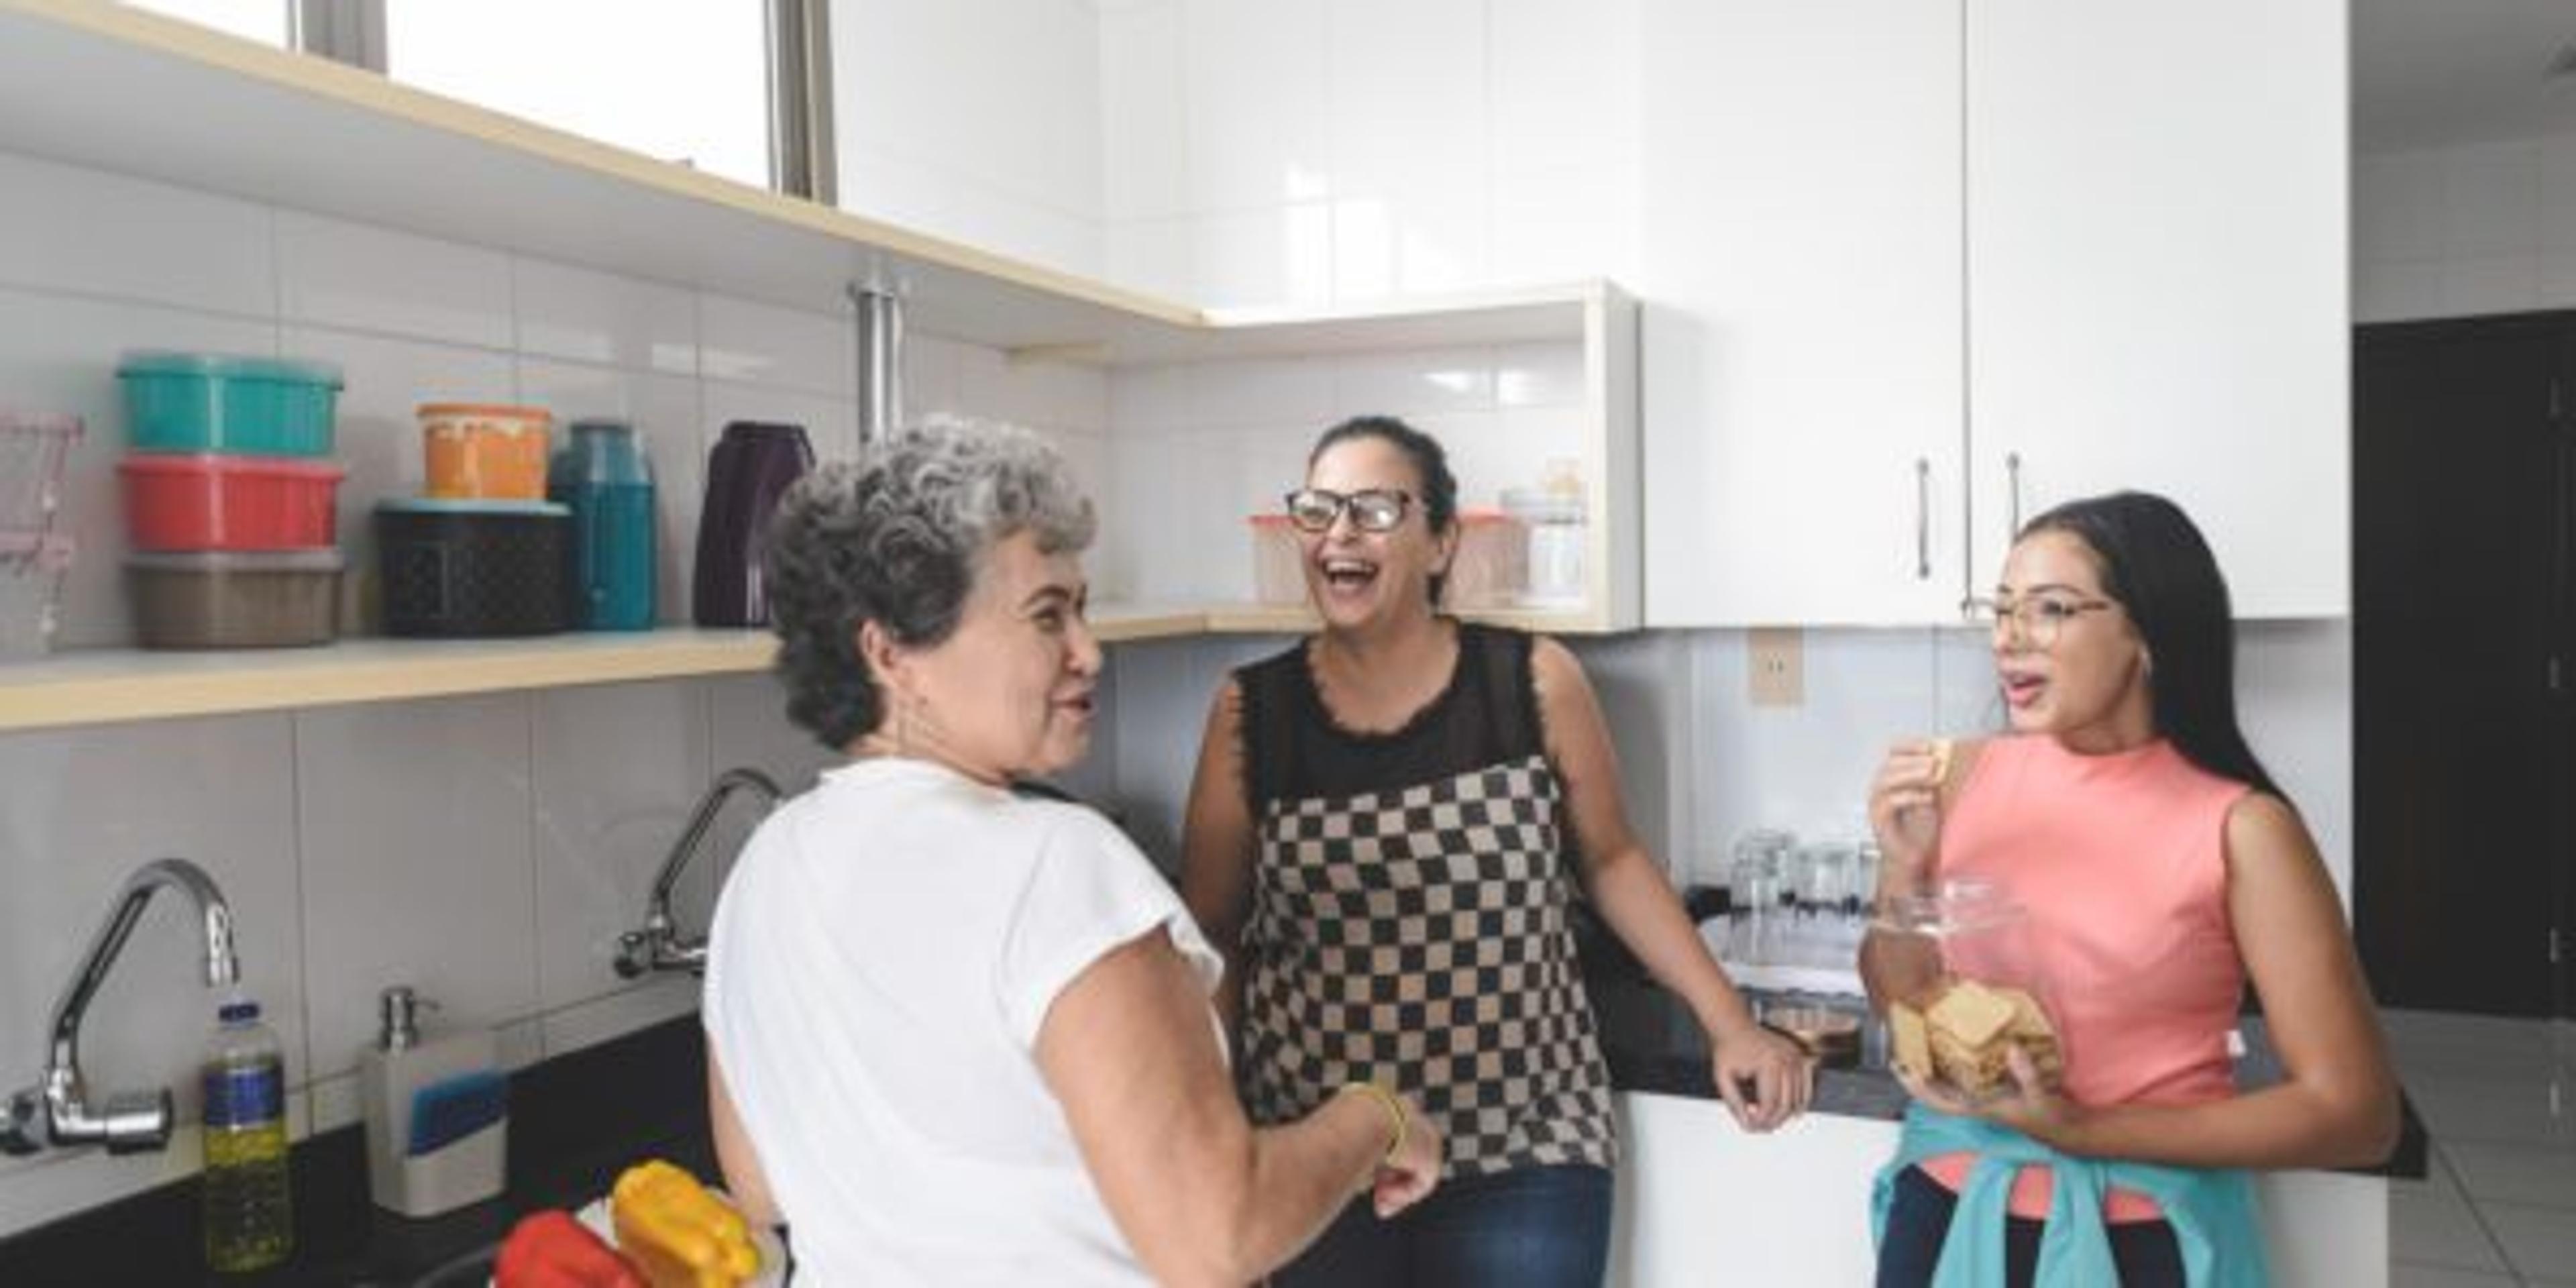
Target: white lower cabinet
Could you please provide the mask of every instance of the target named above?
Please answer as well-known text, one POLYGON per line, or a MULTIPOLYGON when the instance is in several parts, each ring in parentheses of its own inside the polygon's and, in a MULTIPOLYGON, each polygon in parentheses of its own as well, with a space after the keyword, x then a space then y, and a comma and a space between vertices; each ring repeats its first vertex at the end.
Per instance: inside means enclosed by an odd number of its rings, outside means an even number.
MULTIPOLYGON (((1870 1180, 1895 1149, 1899 1127, 1893 1122, 1812 1113, 1765 1137, 1742 1132, 1720 1102, 1629 1091, 1616 1097, 1625 1154, 1618 1178, 1610 1283, 1628 1288, 1694 1288, 1718 1284, 1835 1288, 1872 1282, 1876 1262, 1868 1219, 1870 1180)), ((2383 1177, 2295 1170, 2264 1175, 2256 1183, 2272 1279, 2281 1288, 2384 1288, 2388 1281, 2388 1182, 2383 1177)))

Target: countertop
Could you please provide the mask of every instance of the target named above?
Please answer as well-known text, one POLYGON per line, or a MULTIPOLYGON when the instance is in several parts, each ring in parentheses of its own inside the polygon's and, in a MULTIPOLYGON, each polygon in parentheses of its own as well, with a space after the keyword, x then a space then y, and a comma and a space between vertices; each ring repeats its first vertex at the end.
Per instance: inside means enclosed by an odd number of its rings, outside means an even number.
POLYGON ((375 1209, 368 1197, 363 1141, 357 1127, 341 1128, 298 1143, 293 1151, 296 1252, 285 1265, 254 1275, 214 1276, 202 1268, 197 1184, 193 1179, 157 1188, 0 1241, 0 1284, 203 1284, 232 1288, 340 1288, 432 1282, 482 1285, 486 1278, 468 1266, 451 1282, 434 1273, 498 1242, 523 1214, 551 1207, 573 1208, 608 1190, 623 1169, 652 1156, 669 1159, 709 1182, 718 1176, 706 1117, 703 1040, 693 1014, 534 1066, 512 1076, 508 1182, 503 1196, 435 1218, 412 1220, 375 1209))
MULTIPOLYGON (((1599 935, 1581 934, 1587 985, 1595 1010, 1605 1055, 1616 1089, 1716 1100, 1710 1078, 1706 1037, 1680 999, 1652 981, 1634 959, 1599 935)), ((1894 1121, 1903 1115, 1908 1095, 1885 1067, 1867 1066, 1852 1070, 1819 1070, 1811 1112, 1894 1121)), ((2421 1179, 2426 1173, 2428 1138, 2415 1108, 2401 1091, 2402 1135, 2390 1158, 2375 1166, 2339 1170, 2398 1179, 2421 1179)), ((2239 1088, 2253 1089, 2279 1081, 2282 1075, 2259 1016, 2246 1016, 2240 1026, 2248 1050, 2237 1066, 2239 1088)))

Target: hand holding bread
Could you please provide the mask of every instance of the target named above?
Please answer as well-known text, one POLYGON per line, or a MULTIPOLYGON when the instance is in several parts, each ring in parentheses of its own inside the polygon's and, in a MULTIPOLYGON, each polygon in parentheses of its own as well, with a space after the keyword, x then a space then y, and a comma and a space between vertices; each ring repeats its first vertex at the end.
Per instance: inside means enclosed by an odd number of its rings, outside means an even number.
POLYGON ((1955 742, 1946 738, 1902 741, 1892 746, 1872 784, 1868 813, 1883 859, 1882 889, 1895 881, 1899 890, 1928 883, 1933 874, 1941 825, 1942 793, 1954 762, 1955 742))

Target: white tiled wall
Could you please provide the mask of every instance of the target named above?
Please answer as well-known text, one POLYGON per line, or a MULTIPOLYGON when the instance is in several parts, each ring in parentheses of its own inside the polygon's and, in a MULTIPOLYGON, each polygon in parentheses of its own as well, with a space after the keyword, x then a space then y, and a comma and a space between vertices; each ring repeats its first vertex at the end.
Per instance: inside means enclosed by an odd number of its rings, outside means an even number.
POLYGON ((2369 322, 2563 308, 2576 304, 2576 134, 2366 155, 2354 163, 2354 307, 2357 321, 2369 322))
POLYGON ((1126 285, 1207 305, 1322 303, 1588 276, 1632 277, 1636 221, 1636 0, 1413 0, 1397 6, 1358 0, 1142 0, 1101 7, 1098 25, 1106 274, 1126 285))
MULTIPOLYGON (((640 920, 650 878, 716 771, 748 763, 797 791, 833 758, 784 721, 774 680, 748 675, 0 735, 0 1045, 0 1092, 36 1081, 51 1007, 121 880, 143 861, 176 854, 209 869, 237 912, 245 982, 285 1041, 296 1133, 355 1120, 354 1065, 383 985, 409 982, 445 1005, 434 1023, 496 1027, 514 1065, 590 1045, 695 1007, 694 980, 620 981, 609 967, 616 935, 640 920)), ((125 445, 113 368, 122 351, 150 347, 319 358, 344 368, 335 457, 350 470, 340 495, 340 536, 359 570, 372 558, 367 516, 375 498, 421 487, 415 404, 437 399, 538 402, 562 416, 623 415, 640 426, 659 477, 663 617, 684 621, 705 452, 727 419, 802 422, 825 457, 848 455, 856 440, 851 331, 844 320, 0 153, 0 404, 80 413, 90 429, 69 467, 69 507, 80 552, 66 596, 70 644, 119 643, 130 637, 117 566, 124 545, 113 468, 125 445)), ((192 985, 194 924, 164 895, 145 918, 83 1027, 82 1059, 96 1091, 171 1085, 192 1117, 194 1061, 212 1002, 192 985)), ((1109 384, 1093 369, 1006 361, 994 351, 916 333, 907 368, 911 407, 1020 421, 1050 432, 1094 485, 1106 483, 1109 384)), ((86 1149, 0 1162, 0 1236, 192 1170, 198 1148, 185 1133, 163 1154, 114 1161, 86 1149)), ((701 926, 714 888, 758 811, 735 801, 680 891, 683 924, 701 926)), ((1069 778, 1078 791, 1105 791, 1114 739, 1104 739, 1098 768, 1069 778)))
POLYGON ((1086 0, 835 0, 831 7, 838 196, 843 208, 1007 255, 1087 275, 1099 275, 1103 268, 1101 82, 1094 12, 1086 0))

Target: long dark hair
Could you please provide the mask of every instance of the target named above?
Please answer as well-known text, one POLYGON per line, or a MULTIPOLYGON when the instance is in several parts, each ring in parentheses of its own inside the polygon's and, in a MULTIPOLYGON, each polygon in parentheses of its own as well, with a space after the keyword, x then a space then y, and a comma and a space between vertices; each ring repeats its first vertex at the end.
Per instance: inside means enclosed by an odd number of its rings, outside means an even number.
POLYGON ((2121 492, 2064 503, 2028 521, 2019 537, 2054 531, 2073 535, 2090 549, 2099 564, 2105 593, 2122 605, 2144 640, 2152 661, 2149 683, 2155 727, 2191 763, 2211 773, 2288 800, 2246 741, 2237 718, 2234 688, 2235 641, 2229 588, 2202 533, 2180 507, 2161 495, 2121 492))

